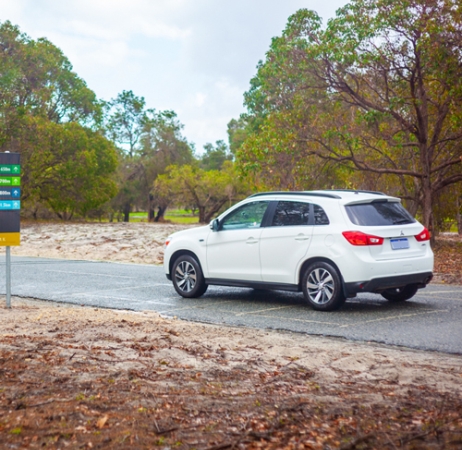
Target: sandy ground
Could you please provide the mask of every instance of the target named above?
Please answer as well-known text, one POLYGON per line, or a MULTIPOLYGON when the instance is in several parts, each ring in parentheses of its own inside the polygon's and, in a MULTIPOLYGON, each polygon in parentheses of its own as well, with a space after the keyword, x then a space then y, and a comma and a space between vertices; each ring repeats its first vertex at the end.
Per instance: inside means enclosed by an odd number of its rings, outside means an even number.
MULTIPOLYGON (((166 237, 173 232, 192 227, 185 225, 138 223, 85 223, 79 224, 45 223, 21 225, 21 246, 11 247, 11 255, 73 259, 97 260, 151 264, 161 264, 163 259, 163 245, 166 237)), ((4 251, 0 247, 0 254, 4 251)))
MULTIPOLYGON (((263 371, 269 368, 291 365, 316 373, 313 381, 325 383, 342 383, 348 382, 371 383, 383 382, 394 384, 398 392, 417 385, 428 385, 442 392, 456 392, 462 395, 462 358, 458 356, 402 349, 377 344, 350 342, 339 339, 318 337, 295 333, 191 323, 180 320, 164 318, 153 312, 132 312, 73 306, 12 297, 13 309, 1 308, 0 336, 35 334, 45 339, 60 339, 62 334, 71 336, 74 343, 85 343, 84 347, 77 350, 73 347, 61 350, 62 357, 84 358, 90 348, 107 348, 107 336, 118 336, 122 343, 136 342, 145 337, 165 339, 171 344, 156 352, 155 359, 173 366, 193 368, 198 371, 209 371, 219 363, 225 361, 228 368, 241 367, 257 362, 263 371), (129 331, 119 326, 124 323, 132 325, 129 331), (195 348, 195 351, 184 351, 187 347, 195 348)), ((129 345, 117 345, 112 349, 121 362, 113 368, 126 370, 139 366, 136 349, 129 345)))

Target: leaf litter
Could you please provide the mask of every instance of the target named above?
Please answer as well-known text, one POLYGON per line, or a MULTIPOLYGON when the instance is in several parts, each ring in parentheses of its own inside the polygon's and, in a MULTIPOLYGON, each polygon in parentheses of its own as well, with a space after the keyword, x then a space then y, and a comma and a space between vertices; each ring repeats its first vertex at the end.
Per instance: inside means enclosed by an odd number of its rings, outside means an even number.
POLYGON ((0 345, 0 440, 2 448, 68 448, 259 449, 456 449, 462 446, 462 366, 460 356, 417 351, 282 332, 190 323, 161 317, 153 312, 136 313, 74 306, 14 298, 12 310, 1 306, 0 345))

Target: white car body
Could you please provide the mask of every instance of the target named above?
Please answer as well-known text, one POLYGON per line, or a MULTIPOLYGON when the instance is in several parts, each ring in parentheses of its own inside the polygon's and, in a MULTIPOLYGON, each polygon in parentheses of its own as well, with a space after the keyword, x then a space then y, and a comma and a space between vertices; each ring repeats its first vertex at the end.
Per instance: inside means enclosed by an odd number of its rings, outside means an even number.
MULTIPOLYGON (((283 205, 307 203, 313 205, 305 208, 311 212, 317 211, 321 217, 318 224, 287 226, 273 226, 263 223, 254 226, 250 223, 247 228, 214 230, 212 224, 179 232, 169 236, 165 250, 164 265, 166 276, 171 280, 173 264, 180 255, 188 254, 197 260, 203 275, 203 282, 207 285, 212 284, 270 289, 303 290, 302 279, 306 268, 315 261, 324 262, 335 268, 340 276, 344 297, 353 297, 359 292, 379 292, 411 285, 422 288, 431 280, 433 267, 433 255, 425 228, 418 222, 390 225, 364 226, 353 223, 346 208, 375 203, 399 203, 400 199, 382 194, 359 191, 309 191, 297 193, 265 193, 252 196, 235 205, 219 216, 215 222, 215 227, 219 227, 234 212, 243 206, 254 207, 255 202, 266 202, 269 206, 279 202, 283 205), (372 238, 371 245, 352 245, 342 233, 363 233, 372 238), (375 236, 383 241, 380 245, 375 243, 375 236)), ((264 203, 259 203, 259 207, 264 208, 264 203)), ((272 206, 274 215, 277 206, 272 206)))

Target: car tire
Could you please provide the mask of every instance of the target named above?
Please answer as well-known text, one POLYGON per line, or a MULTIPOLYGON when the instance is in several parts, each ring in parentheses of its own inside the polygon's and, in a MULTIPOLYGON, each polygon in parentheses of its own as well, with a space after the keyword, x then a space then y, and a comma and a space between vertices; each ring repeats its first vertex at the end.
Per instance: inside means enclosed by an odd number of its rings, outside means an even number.
POLYGON ((306 302, 314 309, 320 311, 332 311, 341 307, 346 299, 343 291, 342 282, 339 273, 331 264, 319 261, 310 265, 305 271, 302 278, 302 288, 306 302))
POLYGON ((189 255, 180 255, 175 261, 172 268, 172 279, 174 288, 179 295, 186 298, 196 298, 202 296, 207 290, 208 286, 205 282, 203 274, 200 265, 196 259, 189 255))
POLYGON ((405 285, 407 286, 397 288, 389 289, 380 293, 384 298, 391 302, 402 302, 408 300, 414 296, 418 290, 417 285, 405 285))

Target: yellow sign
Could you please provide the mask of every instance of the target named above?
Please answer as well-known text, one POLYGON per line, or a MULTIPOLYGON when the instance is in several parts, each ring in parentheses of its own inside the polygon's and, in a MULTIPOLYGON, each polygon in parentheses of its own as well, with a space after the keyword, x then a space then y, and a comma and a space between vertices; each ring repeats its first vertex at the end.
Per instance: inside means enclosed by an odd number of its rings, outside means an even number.
POLYGON ((13 232, 9 232, 11 233, 0 233, 0 246, 19 246, 20 244, 20 234, 19 232, 15 233, 13 232))

